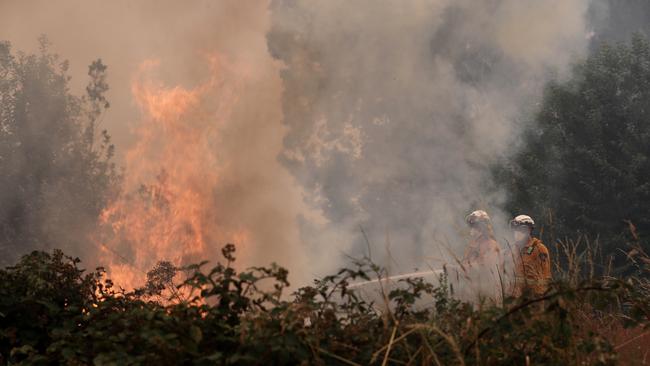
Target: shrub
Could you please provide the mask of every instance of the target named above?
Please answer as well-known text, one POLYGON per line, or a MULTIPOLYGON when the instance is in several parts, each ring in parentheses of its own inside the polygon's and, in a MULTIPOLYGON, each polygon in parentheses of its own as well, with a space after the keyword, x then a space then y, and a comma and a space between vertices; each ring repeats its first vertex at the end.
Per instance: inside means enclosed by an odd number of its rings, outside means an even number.
POLYGON ((465 303, 453 298, 444 272, 435 286, 420 279, 405 279, 400 287, 385 294, 385 304, 376 304, 365 299, 349 284, 381 269, 366 260, 355 261, 353 267, 314 281, 314 285, 301 288, 292 294, 286 294, 288 271, 275 265, 238 272, 233 268, 235 248, 228 244, 222 251, 225 260, 205 272, 205 262, 183 268, 188 276, 165 301, 153 301, 145 289, 129 292, 115 288, 102 269, 86 274, 78 268, 79 260, 65 256, 62 252, 35 252, 23 257, 17 265, 0 270, 0 353, 4 364, 220 364, 348 364, 550 364, 614 364, 617 359, 615 347, 605 333, 592 326, 599 320, 615 318, 622 327, 648 327, 650 295, 647 277, 648 257, 642 251, 633 254, 640 271, 640 276, 618 279, 609 277, 589 278, 577 282, 559 281, 541 298, 505 299, 503 306, 465 303), (418 306, 418 300, 430 299, 430 306, 418 306))

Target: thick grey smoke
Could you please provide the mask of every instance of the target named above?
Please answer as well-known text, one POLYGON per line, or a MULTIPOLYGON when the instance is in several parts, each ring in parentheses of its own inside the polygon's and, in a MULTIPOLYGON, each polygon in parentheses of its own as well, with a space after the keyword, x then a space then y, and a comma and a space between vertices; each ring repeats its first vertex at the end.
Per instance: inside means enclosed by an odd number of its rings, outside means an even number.
POLYGON ((366 249, 360 226, 368 233, 376 259, 384 260, 384 244, 389 242, 395 272, 424 265, 424 257, 446 257, 445 243, 458 253, 462 251, 463 216, 475 208, 486 208, 498 222, 506 219, 499 209, 504 193, 490 186, 489 164, 515 147, 524 114, 534 108, 546 79, 565 73, 573 59, 582 55, 589 41, 585 19, 588 0, 497 0, 329 1, 280 0, 271 2, 199 1, 193 3, 154 0, 137 2, 120 1, 0 2, 0 38, 12 41, 17 49, 29 49, 41 32, 48 35, 57 51, 70 60, 73 80, 83 86, 87 63, 100 56, 109 67, 111 108, 101 123, 114 135, 119 157, 135 145, 133 129, 141 118, 131 93, 131 81, 142 60, 160 59, 159 77, 168 87, 194 88, 210 76, 204 55, 213 51, 251 70, 243 85, 231 119, 220 124, 221 137, 212 144, 223 180, 213 190, 216 204, 223 214, 210 225, 249 228, 248 247, 252 265, 276 261, 289 267, 303 282, 343 264, 344 254, 358 255, 366 249))
POLYGON ((449 245, 456 254, 463 252, 458 244, 465 214, 476 208, 486 209, 500 223, 506 215, 498 209, 505 192, 494 191, 489 178, 489 166, 498 157, 511 151, 523 126, 522 117, 535 107, 545 81, 565 73, 572 60, 583 55, 588 41, 585 17, 588 3, 584 1, 403 1, 398 6, 393 1, 273 1, 273 28, 269 36, 269 46, 273 55, 286 64, 282 74, 285 89, 283 104, 286 123, 289 127, 282 159, 309 192, 313 192, 312 203, 325 211, 329 224, 318 227, 303 222, 303 239, 314 246, 326 247, 330 256, 338 255, 331 248, 342 249, 331 242, 336 235, 321 236, 320 232, 333 232, 356 245, 346 250, 357 255, 363 247, 358 225, 365 227, 373 244, 382 252, 386 242, 390 242, 390 255, 401 271, 423 263, 423 257, 446 256, 440 245, 449 245))

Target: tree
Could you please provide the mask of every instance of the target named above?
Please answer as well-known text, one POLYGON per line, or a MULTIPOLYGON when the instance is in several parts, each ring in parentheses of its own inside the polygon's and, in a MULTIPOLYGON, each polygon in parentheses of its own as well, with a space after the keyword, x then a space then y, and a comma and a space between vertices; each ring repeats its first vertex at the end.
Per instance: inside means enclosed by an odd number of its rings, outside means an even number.
POLYGON ((551 240, 567 237, 575 239, 580 234, 589 235, 592 240, 598 237, 604 250, 613 254, 625 241, 625 235, 631 233, 631 222, 639 234, 650 234, 650 111, 650 44, 638 34, 627 44, 609 45, 603 44, 583 62, 577 65, 570 80, 563 82, 554 81, 548 85, 541 107, 534 119, 534 125, 524 134, 522 148, 511 162, 501 164, 497 170, 497 179, 511 191, 509 208, 513 213, 526 212, 534 216, 551 240))
POLYGON ((90 81, 83 97, 73 96, 69 90, 68 62, 49 52, 47 40, 43 37, 40 41, 40 51, 36 54, 13 54, 9 42, 0 42, 0 173, 0 261, 11 262, 21 254, 37 248, 59 247, 76 254, 81 254, 100 211, 104 206, 110 190, 118 178, 112 158, 115 151, 105 130, 98 134, 96 130, 98 118, 109 105, 104 96, 108 86, 106 82, 106 67, 99 59, 89 66, 90 81))

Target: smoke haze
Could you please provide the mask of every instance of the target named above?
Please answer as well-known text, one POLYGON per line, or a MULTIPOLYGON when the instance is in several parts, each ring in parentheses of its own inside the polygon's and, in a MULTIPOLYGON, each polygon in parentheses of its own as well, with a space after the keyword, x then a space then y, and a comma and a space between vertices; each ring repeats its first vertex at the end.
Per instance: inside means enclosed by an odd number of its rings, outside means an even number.
MULTIPOLYGON (((498 223, 504 223, 506 214, 499 211, 504 192, 491 193, 488 166, 515 146, 524 113, 530 111, 540 96, 542 85, 552 76, 562 76, 573 59, 581 56, 587 44, 586 1, 434 1, 406 1, 395 7, 390 1, 318 2, 280 1, 273 2, 273 28, 268 38, 271 53, 287 65, 282 73, 285 89, 283 102, 285 121, 289 128, 282 159, 307 190, 315 193, 314 203, 324 210, 329 221, 326 230, 350 229, 344 242, 356 242, 355 249, 362 248, 357 224, 365 226, 374 244, 383 247, 389 240, 393 262, 379 256, 381 263, 396 263, 402 269, 422 263, 422 257, 445 256, 438 244, 446 244, 458 250, 463 217, 474 209, 485 208, 498 223)), ((306 223, 303 227, 315 246, 331 248, 331 240, 306 223), (330 242, 318 242, 323 236, 330 242)))
MULTIPOLYGON (((10 40, 16 49, 34 50, 39 33, 48 35, 54 50, 71 61, 72 90, 82 90, 87 63, 100 56, 108 66, 111 108, 103 118, 103 126, 114 136, 121 165, 126 167, 125 191, 133 191, 141 184, 151 184, 166 161, 156 161, 158 154, 138 154, 144 136, 137 130, 149 118, 131 91, 143 61, 159 60, 152 82, 163 90, 194 91, 213 77, 208 55, 218 54, 236 67, 220 69, 217 73, 236 94, 226 119, 187 116, 197 134, 210 137, 205 143, 207 157, 194 171, 214 171, 218 178, 205 180, 205 202, 212 207, 203 226, 229 232, 245 229, 243 265, 262 264, 275 261, 290 268, 292 281, 302 283, 344 264, 344 254, 358 255, 366 251, 360 225, 368 234, 376 261, 395 266, 394 273, 425 265, 423 258, 447 256, 440 243, 448 243, 457 254, 463 250, 463 216, 477 208, 487 209, 499 228, 509 214, 499 210, 505 193, 491 186, 489 164, 513 151, 526 116, 534 108, 547 79, 565 76, 572 61, 586 53, 591 29, 587 20, 588 0, 496 0, 480 2, 466 0, 404 1, 313 1, 279 0, 270 2, 198 1, 190 3, 168 1, 0 2, 0 39, 10 40), (390 243, 391 262, 387 260, 385 244, 390 243)), ((223 90, 216 88, 202 95, 197 109, 212 113, 223 100, 223 90)), ((149 251, 148 259, 137 264, 141 271, 156 263, 156 251, 149 251)), ((135 249, 123 245, 115 248, 129 258, 135 249)), ((213 257, 221 241, 202 252, 213 257)), ((98 257, 112 255, 98 250, 98 257)))

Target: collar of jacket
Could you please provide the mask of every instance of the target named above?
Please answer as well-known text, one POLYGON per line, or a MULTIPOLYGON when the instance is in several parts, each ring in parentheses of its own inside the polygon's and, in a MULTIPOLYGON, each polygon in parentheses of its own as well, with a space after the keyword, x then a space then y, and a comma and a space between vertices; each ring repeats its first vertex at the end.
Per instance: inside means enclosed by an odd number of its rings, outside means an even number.
POLYGON ((530 251, 531 252, 527 254, 533 253, 532 252, 536 246, 537 247, 540 242, 540 240, 534 237, 531 237, 525 246, 521 247, 522 252, 524 250, 530 251))

